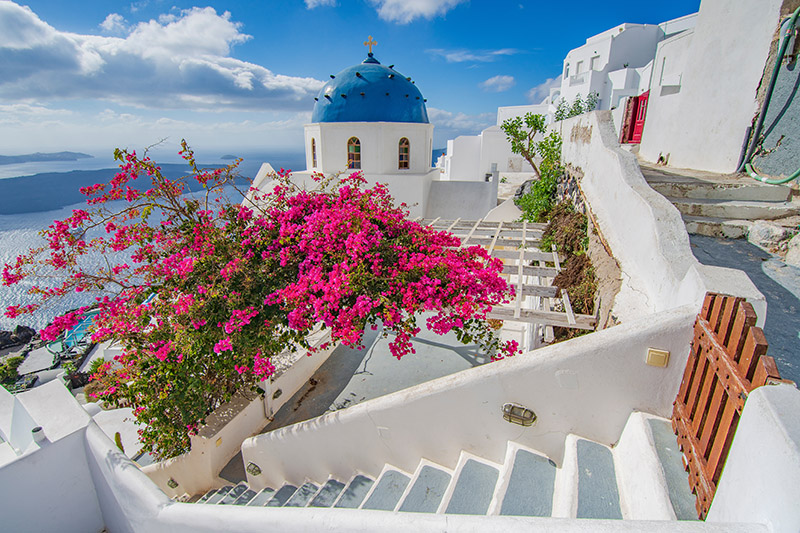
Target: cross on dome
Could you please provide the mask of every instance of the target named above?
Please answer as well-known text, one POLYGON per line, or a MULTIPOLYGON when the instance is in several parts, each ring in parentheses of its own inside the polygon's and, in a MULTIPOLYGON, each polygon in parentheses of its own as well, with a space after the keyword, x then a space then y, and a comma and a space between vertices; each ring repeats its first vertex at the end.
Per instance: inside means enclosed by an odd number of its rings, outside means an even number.
POLYGON ((372 55, 372 46, 379 44, 375 41, 373 41, 372 35, 368 36, 368 40, 364 42, 364 45, 369 47, 369 55, 372 55))

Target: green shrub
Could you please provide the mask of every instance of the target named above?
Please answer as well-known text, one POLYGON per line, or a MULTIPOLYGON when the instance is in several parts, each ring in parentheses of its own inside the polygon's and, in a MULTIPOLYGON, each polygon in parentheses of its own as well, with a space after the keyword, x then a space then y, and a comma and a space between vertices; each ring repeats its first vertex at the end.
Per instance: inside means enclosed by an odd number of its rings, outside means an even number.
POLYGON ((7 359, 4 363, 0 363, 0 383, 7 384, 14 384, 19 378, 17 371, 19 366, 24 362, 24 357, 18 356, 7 359))

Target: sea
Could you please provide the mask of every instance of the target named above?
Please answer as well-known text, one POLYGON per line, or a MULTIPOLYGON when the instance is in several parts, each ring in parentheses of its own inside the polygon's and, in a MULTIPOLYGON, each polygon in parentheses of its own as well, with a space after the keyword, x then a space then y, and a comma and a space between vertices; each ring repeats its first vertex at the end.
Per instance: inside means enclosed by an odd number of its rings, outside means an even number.
MULTIPOLYGON (((119 169, 110 151, 109 154, 73 161, 34 162, 0 166, 0 266, 13 262, 20 255, 44 242, 39 233, 54 221, 69 217, 73 209, 86 208, 85 197, 78 191, 81 187, 109 181, 119 169)), ((54 317, 77 307, 91 303, 95 295, 84 293, 75 293, 31 315, 10 319, 3 314, 7 306, 29 303, 31 297, 26 292, 30 285, 21 283, 12 287, 0 287, 0 330, 10 330, 20 324, 32 327, 38 330, 50 323, 54 317)), ((244 158, 239 167, 240 185, 247 186, 247 179, 253 179, 263 162, 269 162, 275 169, 305 169, 305 162, 303 153, 251 153, 235 155, 244 158)), ((167 177, 176 177, 189 171, 188 166, 176 157, 163 163, 161 158, 154 157, 167 177)), ((200 167, 211 167, 228 164, 231 160, 222 158, 225 154, 213 155, 197 160, 200 167)), ((86 267, 102 260, 101 256, 86 259, 86 267)), ((230 188, 229 197, 236 199, 236 191, 230 188)))

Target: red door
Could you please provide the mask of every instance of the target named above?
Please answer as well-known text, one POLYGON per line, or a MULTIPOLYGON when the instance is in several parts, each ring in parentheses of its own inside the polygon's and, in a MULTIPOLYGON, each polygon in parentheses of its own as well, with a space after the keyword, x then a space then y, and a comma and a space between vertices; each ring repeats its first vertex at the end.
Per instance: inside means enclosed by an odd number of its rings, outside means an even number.
POLYGON ((639 96, 638 99, 633 131, 630 142, 636 144, 640 143, 646 115, 649 96, 649 90, 639 96))

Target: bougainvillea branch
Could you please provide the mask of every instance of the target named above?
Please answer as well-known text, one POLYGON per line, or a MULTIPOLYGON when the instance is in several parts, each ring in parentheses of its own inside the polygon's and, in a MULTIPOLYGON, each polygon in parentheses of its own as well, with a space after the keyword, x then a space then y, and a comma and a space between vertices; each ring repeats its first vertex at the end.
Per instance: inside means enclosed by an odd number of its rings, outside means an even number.
MULTIPOLYGON (((331 331, 331 342, 360 346, 365 326, 381 324, 392 354, 398 358, 415 351, 411 339, 421 330, 416 320, 424 314, 427 327, 440 335, 454 330, 462 342, 476 342, 495 358, 514 354, 516 343, 502 343, 485 319, 491 307, 511 299, 514 290, 499 276, 503 265, 479 247, 461 248, 458 238, 408 220, 405 206, 395 206, 385 185, 369 187, 360 172, 344 177, 315 176, 319 188, 310 192, 294 185, 288 172, 278 172, 271 192, 249 191, 243 204, 227 201, 224 188, 235 185, 236 165, 210 170, 198 169, 193 154, 184 141, 181 153, 190 166, 191 176, 168 180, 148 157, 117 150, 120 172, 108 183, 85 188, 89 206, 43 231, 47 244, 4 266, 3 285, 13 285, 46 271, 59 282, 31 288, 32 304, 7 308, 7 317, 30 312, 72 291, 96 291, 97 314, 92 335, 94 341, 113 339, 124 348, 112 363, 102 365, 94 378, 104 385, 98 396, 112 405, 130 405, 143 428, 140 433, 144 447, 163 459, 188 451, 191 437, 204 423, 206 415, 240 391, 253 390, 275 371, 271 358, 286 351, 310 349, 305 337, 318 325, 331 331), (105 254, 105 265, 89 271, 78 259, 88 254, 105 254), (203 193, 186 195, 190 178, 198 181, 203 193), (148 180, 147 187, 132 188, 133 180, 148 180)), ((50 340, 76 324, 89 308, 82 308, 58 318, 41 333, 50 340)))

